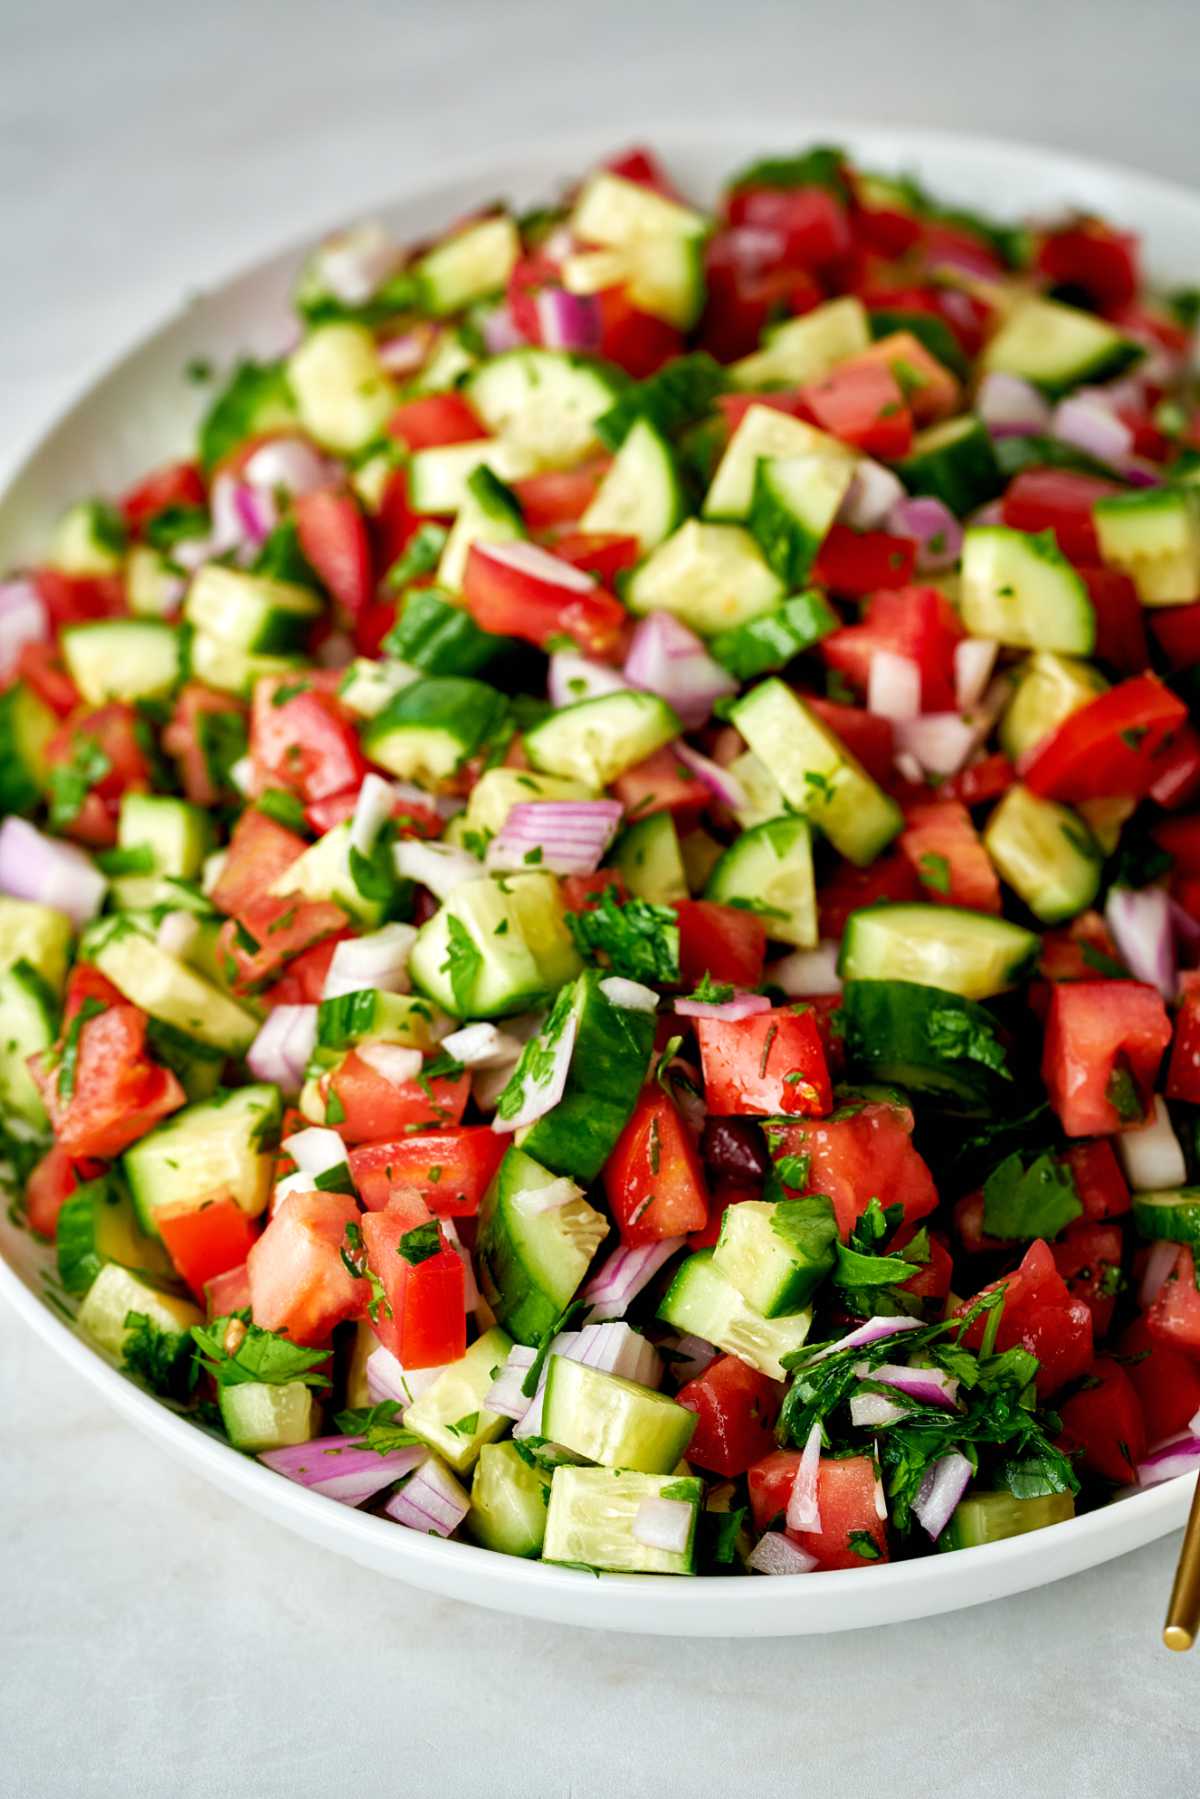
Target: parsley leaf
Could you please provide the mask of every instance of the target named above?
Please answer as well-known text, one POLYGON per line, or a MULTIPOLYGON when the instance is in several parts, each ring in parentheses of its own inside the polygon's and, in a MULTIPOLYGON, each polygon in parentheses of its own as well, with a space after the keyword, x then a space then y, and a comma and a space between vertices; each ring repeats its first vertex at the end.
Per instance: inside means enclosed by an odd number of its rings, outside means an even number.
POLYGON ((694 1001, 718 1005, 725 1004, 733 998, 736 989, 732 983, 718 983, 713 981, 707 969, 690 997, 694 1001))
POLYGON ((454 1000, 464 1014, 470 1011, 476 979, 484 959, 466 926, 452 913, 447 913, 447 954, 438 972, 447 974, 454 1000))
POLYGON ((247 1383, 284 1384, 296 1381, 314 1387, 327 1387, 331 1382, 327 1372, 318 1372, 328 1361, 329 1350, 307 1348, 291 1343, 287 1338, 249 1322, 246 1311, 219 1318, 204 1326, 193 1326, 191 1333, 198 1348, 198 1364, 213 1376, 220 1387, 247 1383), (225 1346, 231 1341, 236 1346, 231 1350, 225 1346))
POLYGON ((1053 1238, 1083 1211, 1070 1170, 1045 1151, 1026 1168, 1019 1152, 1013 1152, 995 1168, 984 1183, 983 1229, 990 1235, 1007 1239, 1053 1238))
POLYGON ((438 1254, 442 1247, 440 1227, 436 1218, 432 1218, 401 1235, 396 1252, 413 1267, 438 1254))
POLYGON ((873 1534, 866 1529, 855 1529, 848 1532, 848 1541, 851 1551, 865 1560, 872 1561, 880 1559, 882 1552, 873 1534))
POLYGON ((111 772, 111 760, 97 741, 84 733, 77 732, 72 741, 70 760, 51 767, 49 778, 49 821, 52 826, 65 827, 74 822, 93 788, 111 772))
POLYGON ((812 1265, 824 1265, 828 1270, 834 1266, 837 1225, 831 1202, 824 1194, 814 1194, 802 1198, 777 1201, 771 1216, 771 1229, 799 1261, 812 1265))
POLYGON ((679 981, 679 925, 673 908, 635 897, 621 904, 608 886, 593 910, 566 914, 567 923, 580 955, 591 964, 607 966, 613 973, 646 984, 673 984, 679 981))
POLYGON ((1113 1069, 1105 1089, 1105 1097, 1116 1112, 1122 1123, 1132 1123, 1141 1120, 1145 1114, 1141 1099, 1129 1067, 1119 1062, 1113 1069))
POLYGON ((449 534, 444 526, 434 523, 426 523, 418 528, 406 545, 401 555, 391 564, 384 577, 383 586, 393 592, 399 591, 423 575, 433 570, 439 562, 449 534))
POLYGON ((927 852, 918 858, 918 874, 921 881, 926 887, 947 896, 951 887, 951 870, 949 860, 943 855, 932 852, 927 852))
POLYGON ((104 1013, 107 1009, 106 1003, 90 995, 85 999, 72 1019, 65 1036, 57 1078, 57 1093, 60 1100, 69 1102, 74 1092, 81 1034, 84 1027, 90 1020, 104 1013))
POLYGON ((1011 1079, 1005 1052, 994 1031, 989 1015, 980 1008, 961 1005, 937 1007, 929 1012, 926 1022, 927 1040, 931 1049, 947 1061, 962 1060, 973 1061, 992 1070, 1004 1078, 1011 1079))
POLYGON ((198 1377, 190 1332, 166 1331, 144 1313, 130 1310, 124 1318, 125 1333, 122 1343, 122 1368, 140 1377, 155 1394, 181 1402, 190 1397, 198 1377))
POLYGON ((414 1434, 400 1423, 402 1408, 397 1401, 387 1400, 368 1407, 343 1410, 335 1414, 334 1422, 338 1431, 345 1435, 363 1438, 362 1447, 383 1456, 418 1442, 414 1434))
POLYGON ((900 1284, 918 1272, 918 1266, 894 1255, 878 1256, 866 1254, 839 1243, 836 1248, 837 1263, 833 1278, 837 1285, 844 1288, 875 1288, 900 1284))
POLYGON ((303 831, 305 827, 305 810, 299 796, 286 789, 268 788, 258 795, 254 802, 255 808, 280 825, 297 832, 303 831))

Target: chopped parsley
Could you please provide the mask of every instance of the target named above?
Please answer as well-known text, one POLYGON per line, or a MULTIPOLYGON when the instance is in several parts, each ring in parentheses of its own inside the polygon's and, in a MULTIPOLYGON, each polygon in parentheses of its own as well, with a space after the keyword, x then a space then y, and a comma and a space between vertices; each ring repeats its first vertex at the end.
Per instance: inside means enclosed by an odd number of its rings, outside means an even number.
POLYGON ((123 1368, 138 1377, 159 1396, 182 1403, 191 1396, 198 1376, 191 1333, 166 1330, 144 1313, 132 1309, 124 1316, 125 1334, 121 1346, 123 1368))
POLYGON ((646 984, 672 985, 679 981, 679 929, 677 916, 672 908, 639 898, 618 901, 611 886, 604 890, 593 910, 565 915, 578 951, 588 963, 607 967, 612 973, 646 984))
POLYGON ((1045 1151, 1026 1166, 1019 1152, 1012 1152, 991 1172, 984 1184, 983 1227, 988 1236, 1017 1240, 1052 1239, 1084 1211, 1070 1169, 1045 1151))
POLYGON ((334 1422, 338 1431, 349 1437, 362 1437, 362 1447, 383 1456, 414 1444, 419 1440, 400 1423, 402 1408, 398 1402, 389 1400, 366 1407, 342 1410, 335 1415, 334 1422))
POLYGON ((221 1387, 256 1382, 274 1385, 298 1382, 317 1388, 330 1386, 327 1349, 309 1349, 291 1342, 284 1336, 250 1323, 248 1311, 241 1311, 192 1328, 199 1366, 212 1376, 221 1387))
POLYGON ((401 1235, 396 1252, 411 1266, 416 1266, 438 1254, 442 1247, 440 1227, 436 1218, 432 1218, 401 1235))

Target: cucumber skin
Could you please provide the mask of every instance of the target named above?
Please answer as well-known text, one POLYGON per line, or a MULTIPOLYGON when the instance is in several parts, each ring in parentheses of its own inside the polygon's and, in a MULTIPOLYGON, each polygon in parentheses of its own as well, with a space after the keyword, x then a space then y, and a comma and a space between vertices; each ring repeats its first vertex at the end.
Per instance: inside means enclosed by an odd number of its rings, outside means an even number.
POLYGON ((970 1112, 988 1110, 1006 1078, 983 1063, 964 1059, 959 1049, 940 1048, 930 1032, 935 1012, 960 1014, 965 1032, 994 1031, 994 1020, 985 1008, 948 991, 902 981, 858 980, 846 983, 843 992, 844 1035, 848 1059, 863 1078, 937 1096, 970 1112))
POLYGON ((708 644, 709 653, 737 679, 746 680, 780 669, 838 627, 839 621, 822 596, 813 589, 788 598, 779 608, 717 634, 708 644))
POLYGON ((630 1116, 647 1073, 655 1036, 656 1014, 615 1006, 598 989, 599 976, 591 969, 579 977, 582 989, 576 1039, 563 1097, 553 1109, 535 1121, 522 1143, 524 1152, 554 1172, 586 1185, 598 1176, 630 1116))

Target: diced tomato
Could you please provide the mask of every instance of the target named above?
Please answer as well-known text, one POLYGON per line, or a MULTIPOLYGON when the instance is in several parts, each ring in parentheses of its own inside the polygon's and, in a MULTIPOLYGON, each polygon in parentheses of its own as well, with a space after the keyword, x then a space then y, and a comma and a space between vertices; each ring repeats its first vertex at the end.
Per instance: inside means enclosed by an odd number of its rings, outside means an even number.
POLYGON ((88 771, 93 764, 98 771, 76 816, 64 827, 68 835, 88 844, 103 846, 115 842, 117 817, 124 792, 146 790, 150 784, 150 768, 141 743, 142 722, 134 708, 119 701, 73 713, 48 741, 44 755, 49 768, 62 767, 88 771))
POLYGON ((724 216, 733 227, 753 227, 778 234, 786 243, 787 262, 814 270, 846 256, 853 247, 846 208, 836 196, 824 187, 810 185, 792 188, 747 186, 734 189, 727 197, 724 216))
POLYGON ((25 1215, 31 1230, 43 1238, 53 1241, 59 1212, 79 1182, 70 1154, 56 1142, 35 1165, 27 1178, 24 1197, 25 1215))
POLYGON ((236 697, 211 689, 198 682, 188 682, 180 691, 171 719, 161 734, 163 749, 177 761, 186 797, 194 804, 209 810, 229 789, 227 783, 219 779, 221 766, 237 758, 233 754, 216 759, 212 750, 227 747, 222 739, 245 743, 247 708, 236 697))
POLYGON ((82 703, 79 692, 67 670, 60 652, 54 644, 29 642, 22 646, 16 662, 16 677, 23 682, 60 718, 65 718, 82 703))
POLYGON ((1152 1336, 1168 1346, 1194 1358, 1200 1356, 1200 1292, 1197 1288, 1193 1251, 1181 1245, 1175 1264, 1146 1313, 1146 1322, 1152 1336))
POLYGON ((562 878, 562 890, 565 909, 570 912, 579 912, 594 909, 600 898, 607 889, 612 888, 616 899, 623 902, 628 895, 618 870, 602 868, 589 875, 569 875, 562 878))
POLYGON ((1160 752, 1187 720, 1187 707, 1152 673, 1132 678, 1102 693, 1069 716, 1018 761, 1018 771, 1025 784, 1038 796, 1073 803, 1100 797, 1139 797, 1149 790, 1161 770, 1160 752))
POLYGON ((121 991, 91 963, 79 962, 74 965, 68 977, 63 1006, 62 1023, 64 1032, 87 1000, 96 1001, 106 1007, 127 1004, 121 991))
MULTIPOLYGON (((700 345, 721 362, 731 361, 757 350, 764 329, 777 319, 806 313, 825 299, 825 287, 807 270, 786 266, 787 240, 782 235, 754 229, 738 228, 714 232, 706 250, 706 304, 700 328, 700 345)), ((771 403, 767 395, 753 397, 771 403)))
POLYGON ((474 1215, 504 1155, 508 1139, 487 1126, 459 1127, 418 1133, 383 1142, 364 1144, 349 1151, 350 1172, 365 1206, 372 1211, 385 1209, 395 1188, 418 1190, 433 1215, 452 1217, 474 1215))
POLYGON ((1173 669, 1181 670, 1193 667, 1200 662, 1200 600, 1190 604, 1153 610, 1150 617, 1150 627, 1158 643, 1173 669))
POLYGON ((320 1085, 327 1109, 327 1120, 349 1145, 396 1137, 417 1126, 429 1129, 460 1123, 470 1092, 470 1075, 466 1072, 453 1079, 437 1075, 423 1084, 414 1079, 397 1085, 389 1081, 352 1050, 338 1067, 322 1078, 320 1085), (328 1117, 330 1098, 335 1098, 334 1117, 328 1117))
POLYGON ((1016 780, 1016 772, 1008 758, 996 751, 963 768, 939 790, 948 798, 958 800, 968 807, 986 804, 1000 797, 1016 780))
POLYGON ((1136 298, 1140 285, 1137 238, 1131 234, 1120 232, 1100 219, 1082 218, 1045 236, 1037 248, 1036 267, 1051 283, 1081 293, 1090 304, 1103 310, 1126 305, 1136 298))
POLYGON ((388 421, 387 434, 405 444, 410 451, 475 441, 486 437, 488 432, 465 398, 454 389, 415 398, 400 406, 388 421))
POLYGON ((353 1275, 346 1263, 352 1247, 347 1240, 347 1226, 360 1224, 360 1212, 353 1197, 335 1192, 290 1193, 281 1203, 246 1257, 254 1323, 263 1328, 284 1333, 295 1343, 311 1346, 325 1344, 337 1323, 364 1314, 371 1291, 366 1280, 353 1275))
POLYGON ((208 503, 204 480, 198 465, 192 462, 174 462, 153 471, 125 493, 120 502, 120 510, 130 531, 138 535, 146 523, 170 507, 203 507, 208 503))
POLYGON ((697 814, 712 802, 709 791, 690 769, 680 761, 670 746, 664 746, 643 761, 625 770, 610 784, 613 793, 621 802, 629 819, 638 819, 658 811, 668 811, 677 817, 697 814))
POLYGON ((1055 1264, 1073 1296, 1083 1300, 1091 1309, 1095 1338, 1104 1338, 1111 1324, 1121 1275, 1123 1234, 1120 1224, 1092 1222, 1081 1217, 1068 1226, 1061 1239, 1052 1246, 1055 1264))
POLYGON ((1149 1102, 1162 1056, 1171 1038, 1171 1026, 1161 997, 1152 986, 1128 980, 1084 980, 1054 985, 1046 1021, 1042 1073, 1049 1097, 1065 1132, 1070 1137, 1105 1135, 1137 1121, 1149 1102))
POLYGON ((205 1284, 204 1295, 206 1311, 209 1319, 224 1317, 241 1310, 250 1310, 252 1304, 248 1267, 244 1263, 215 1276, 205 1284))
POLYGON ((1120 492, 1120 487, 1108 479, 1076 471, 1051 468, 1031 468, 1020 471, 1011 482, 1002 500, 1003 522, 1011 528, 1032 533, 1051 529, 1063 554, 1080 564, 1093 565, 1102 562, 1092 513, 1096 501, 1120 492))
POLYGON ((257 1221, 251 1218, 231 1199, 215 1197, 197 1209, 156 1211, 155 1222, 176 1270, 196 1294, 202 1298, 209 1282, 233 1269, 243 1266, 259 1233, 257 1221))
POLYGON ((607 160, 603 166, 611 173, 639 185, 648 187, 670 200, 682 203, 682 197, 662 167, 653 151, 644 146, 635 145, 607 160))
POLYGON ((283 1005, 317 1005, 322 998, 326 979, 337 945, 355 933, 344 927, 291 957, 278 980, 257 995, 258 1002, 268 1010, 283 1005))
POLYGON ((474 543, 468 551, 462 590, 467 607, 480 627, 497 635, 511 635, 542 647, 551 639, 567 633, 586 654, 607 655, 615 648, 627 616, 620 602, 591 579, 565 563, 557 563, 551 552, 528 546, 516 546, 514 561, 506 546, 474 543))
POLYGON ((1142 673, 1149 665, 1149 654, 1146 636, 1144 614, 1134 582, 1121 571, 1106 567, 1080 566, 1077 571, 1087 586, 1096 618, 1096 657, 1122 672, 1130 674, 1142 673))
POLYGON ((369 1269, 381 1280, 387 1304, 380 1307, 372 1325, 381 1341, 406 1368, 438 1367, 459 1360, 466 1352, 465 1272, 463 1262, 454 1248, 443 1240, 437 1253, 412 1263, 402 1252, 402 1240, 413 1227, 401 1211, 366 1212, 361 1225, 369 1269))
POLYGON ((631 569, 641 558, 641 547, 636 537, 607 532, 601 533, 576 531, 557 537, 550 546, 557 557, 571 566, 594 575, 603 587, 611 588, 618 575, 631 569))
POLYGON ((783 1520, 801 1460, 800 1451, 776 1448, 748 1469, 748 1491, 755 1530, 762 1531, 783 1520))
MULTIPOLYGON (((375 567, 385 572, 402 554, 424 519, 411 508, 408 496, 406 468, 400 466, 391 472, 383 489, 379 507, 372 522, 375 567)), ((389 601, 386 606, 372 607, 358 619, 356 626, 356 641, 364 621, 377 611, 394 611, 394 601, 389 601)))
MULTIPOLYGON (((1042 1399, 1085 1372, 1093 1357, 1092 1312, 1082 1299, 1073 1299, 1056 1267, 1050 1247, 1040 1239, 1031 1244, 1018 1268, 982 1290, 987 1293, 1003 1285, 1006 1294, 994 1341, 999 1351, 1020 1345, 1038 1358, 1037 1388, 1042 1399)), ((986 1313, 975 1319, 965 1335, 969 1346, 978 1348, 991 1314, 986 1313)), ((959 1311, 966 1310, 971 1302, 964 1302, 959 1311)))
POLYGON ((987 1233, 984 1228, 984 1196, 982 1190, 976 1190, 963 1196, 955 1202, 953 1209, 954 1226, 963 1250, 969 1255, 1001 1252, 1009 1247, 1005 1240, 996 1238, 987 1233))
POLYGON ((731 392, 718 395, 716 405, 728 429, 728 435, 732 436, 752 407, 761 407, 813 423, 804 390, 793 388, 771 390, 763 393, 747 392, 731 392))
POLYGON ((622 286, 604 289, 598 296, 601 315, 601 332, 599 352, 602 358, 614 363, 635 379, 645 379, 683 351, 685 341, 682 333, 673 326, 636 308, 622 286))
POLYGON ((813 580, 841 595, 859 598, 885 588, 906 587, 915 570, 916 546, 912 540, 881 531, 858 531, 847 525, 834 523, 820 545, 813 571, 813 580))
MULTIPOLYGON (((441 835, 444 823, 432 799, 424 805, 406 794, 394 802, 391 815, 405 834, 428 838, 441 835)), ((304 810, 305 822, 317 835, 321 835, 352 818, 357 804, 358 789, 350 789, 309 803, 304 810)))
POLYGON ((866 694, 875 653, 883 649, 916 662, 921 675, 921 705, 925 711, 946 711, 955 707, 954 652, 964 633, 949 600, 936 588, 914 587, 882 590, 871 595, 860 623, 837 630, 821 640, 820 652, 827 665, 841 672, 861 692, 866 694))
POLYGON ((915 1225, 935 1210, 939 1199, 929 1169, 912 1144, 913 1115, 907 1107, 880 1101, 870 1101, 812 1125, 769 1126, 768 1135, 775 1158, 791 1155, 808 1158, 807 1192, 826 1194, 833 1206, 841 1239, 845 1242, 872 1198, 878 1198, 882 1208, 901 1205, 903 1226, 915 1225))
POLYGON ((609 1204, 623 1241, 629 1244, 649 1243, 703 1229, 708 1217, 708 1200, 702 1164, 692 1139, 673 1100, 654 1082, 645 1087, 605 1166, 603 1178, 609 1204))
POLYGON ((840 939, 851 913, 881 901, 910 901, 924 896, 910 862, 898 851, 890 851, 862 870, 847 861, 840 861, 818 890, 819 926, 822 938, 840 939))
POLYGON ((363 517, 351 494, 330 489, 319 489, 298 496, 293 505, 299 543, 305 557, 337 604, 353 618, 361 614, 371 601, 374 589, 371 547, 363 517))
POLYGON ((63 1067, 59 1052, 41 1052, 29 1065, 52 1123, 59 1146, 72 1157, 112 1158, 149 1130, 155 1123, 185 1103, 184 1089, 173 1073, 149 1059, 146 1049, 147 1015, 132 1005, 117 1004, 85 1020, 77 1032, 73 1084, 63 1093, 63 1067))
POLYGON ((1141 1405, 1145 1423, 1147 1444, 1152 1448, 1186 1429, 1200 1407, 1200 1364, 1150 1330, 1147 1317, 1141 1316, 1129 1325, 1120 1338, 1118 1351, 1141 1405))
POLYGON ((733 1021, 701 1017, 695 1021, 702 1063, 709 1112, 722 1115, 765 1115, 794 1114, 822 1117, 832 1108, 832 1088, 816 1019, 809 1008, 777 1008, 733 1021))
POLYGON ((71 576, 51 567, 33 570, 31 578, 56 635, 67 625, 121 615, 125 609, 124 585, 119 576, 71 576))
POLYGON ((913 439, 913 420, 897 378, 887 364, 879 361, 856 363, 853 358, 804 391, 806 403, 818 427, 872 457, 894 459, 908 455, 913 439))
POLYGON ((842 369, 880 364, 890 369, 899 381, 912 414, 918 425, 930 424, 953 415, 960 407, 960 390, 958 380, 925 347, 911 331, 901 330, 880 339, 841 365, 842 369))
MULTIPOLYGON (((923 1300, 945 1300, 951 1289, 953 1274, 953 1256, 940 1236, 935 1233, 928 1237, 929 1257, 901 1286, 901 1290, 923 1300)), ((888 1253, 903 1256, 906 1247, 916 1233, 916 1226, 904 1225, 889 1246, 888 1253)))
POLYGON ((1166 1098, 1195 1104, 1200 1103, 1200 990, 1193 988, 1182 995, 1176 1016, 1173 1040, 1165 1087, 1166 1098))
POLYGON ((712 901, 688 899, 673 903, 679 922, 681 979, 686 992, 698 986, 707 972, 713 982, 751 988, 761 983, 766 944, 766 931, 762 920, 753 912, 712 901))
POLYGON ((353 726, 333 696, 310 680, 271 676, 260 679, 255 688, 251 714, 250 751, 258 790, 277 785, 298 793, 307 803, 359 786, 368 768, 353 726))
POLYGON ((782 1402, 782 1386, 733 1355, 722 1355, 677 1392, 677 1403, 696 1414, 698 1422, 687 1451, 689 1463, 729 1479, 742 1474, 773 1450, 773 1428, 782 1402))
POLYGON ((1157 822, 1152 829, 1154 840, 1171 856, 1176 876, 1195 877, 1200 875, 1200 814, 1192 814, 1185 817, 1157 822))
POLYGON ((516 480, 513 487, 529 530, 538 532, 560 525, 576 523, 590 505, 611 462, 611 457, 597 456, 569 470, 548 470, 516 480))
POLYGON ((226 921, 219 934, 219 953, 231 958, 236 968, 234 986, 241 992, 251 992, 276 979, 289 959, 334 935, 345 931, 350 920, 342 907, 330 901, 311 901, 289 896, 274 896, 264 893, 242 904, 237 916, 226 921))
POLYGON ((1146 1451, 1146 1428, 1136 1390, 1126 1370, 1109 1357, 1099 1357, 1093 1365, 1083 1388, 1059 1406, 1063 1429, 1060 1441, 1069 1451, 1080 1452, 1083 1466, 1091 1473, 1122 1484, 1136 1480, 1136 1468, 1146 1451))
POLYGON ((1073 1144, 1061 1157, 1070 1170, 1078 1196, 1083 1206, 1083 1219, 1098 1222, 1126 1214, 1132 1206, 1129 1189, 1110 1140, 1102 1137, 1092 1141, 1073 1144))
POLYGON ((1182 726, 1156 758, 1157 774, 1147 793, 1155 804, 1167 810, 1174 810, 1192 803, 1200 792, 1200 734, 1190 722, 1182 726))
POLYGON ((1001 903, 998 878, 965 806, 954 800, 937 801, 909 809, 906 826, 899 844, 931 901, 992 913, 1000 913, 1001 903))
POLYGON ((218 911, 236 914, 268 890, 302 854, 307 846, 305 839, 251 806, 243 812, 234 827, 219 878, 213 888, 210 897, 218 911))
MULTIPOLYGON (((786 1532, 789 1538, 816 1559, 820 1570, 861 1568, 890 1559, 886 1523, 879 1518, 876 1503, 876 1468, 872 1457, 861 1456, 837 1459, 821 1456, 817 1482, 817 1503, 821 1522, 819 1530, 786 1532)), ((748 1469, 749 1495, 756 1528, 762 1529, 785 1513, 801 1458, 797 1451, 777 1450, 748 1469)))

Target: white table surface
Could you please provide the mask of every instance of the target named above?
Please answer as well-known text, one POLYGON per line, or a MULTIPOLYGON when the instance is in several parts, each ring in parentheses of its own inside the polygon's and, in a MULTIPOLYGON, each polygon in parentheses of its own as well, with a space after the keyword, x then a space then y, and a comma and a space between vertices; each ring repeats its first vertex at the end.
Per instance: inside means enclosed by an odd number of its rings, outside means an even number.
MULTIPOLYGON (((177 1468, 101 1407, 6 1312, 0 1315, 0 1413, 7 1425, 0 1539, 0 1794, 80 1796, 322 1795, 398 1790, 433 1799, 475 1791, 486 1799, 602 1799, 680 1792, 702 1799, 766 1778, 774 1791, 994 1797, 1167 1795, 1196 1782, 1200 1664, 1156 1644, 1176 1543, 1172 1540, 1036 1594, 917 1625, 797 1642, 675 1643, 522 1623, 388 1584, 279 1532, 177 1468)), ((1180 178, 1197 175, 1196 73, 1200 33, 1192 0, 1134 7, 1112 0, 957 0, 932 4, 607 0, 594 7, 513 0, 171 5, 115 0, 0 0, 0 476, 85 379, 181 297, 270 248, 380 201, 439 158, 612 120, 614 144, 652 132, 655 117, 754 116, 796 122, 771 149, 804 137, 804 111, 1027 137, 1180 178)))

